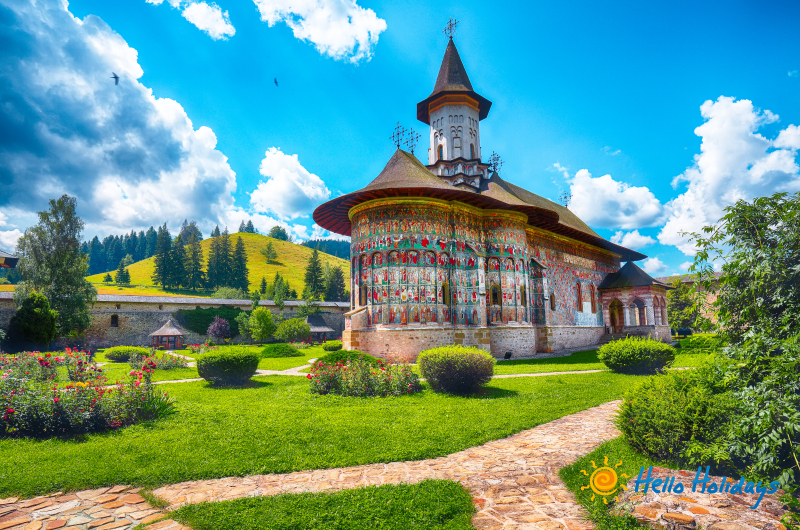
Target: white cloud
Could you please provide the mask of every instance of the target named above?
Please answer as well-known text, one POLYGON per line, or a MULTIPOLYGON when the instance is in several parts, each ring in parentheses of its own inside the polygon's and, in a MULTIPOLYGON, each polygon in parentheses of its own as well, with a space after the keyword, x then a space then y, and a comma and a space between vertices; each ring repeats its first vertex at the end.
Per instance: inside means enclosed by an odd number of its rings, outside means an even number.
POLYGON ((695 133, 702 138, 701 153, 694 156, 694 165, 673 180, 673 186, 688 182, 686 191, 666 204, 667 220, 658 237, 659 243, 675 246, 687 255, 695 255, 694 243, 681 233, 699 232, 703 226, 715 224, 724 213, 724 208, 742 199, 747 200, 781 191, 794 191, 800 189, 800 169, 795 159, 800 145, 800 132, 793 124, 781 131, 776 140, 772 141, 757 133, 762 126, 777 121, 779 117, 767 110, 761 111, 754 108, 751 101, 720 96, 716 102, 706 101, 700 108, 705 123, 695 129, 695 133))
POLYGON ((665 271, 667 267, 665 263, 660 260, 657 256, 648 258, 643 261, 643 270, 649 274, 657 274, 661 273, 665 271))
POLYGON ((611 238, 611 242, 618 244, 631 249, 637 250, 656 243, 656 240, 651 237, 640 234, 638 230, 634 230, 630 232, 617 231, 611 238))
MULTIPOLYGON (((168 0, 168 2, 174 9, 180 9, 183 5, 182 15, 185 19, 210 36, 213 40, 225 40, 230 36, 235 35, 235 28, 231 23, 229 18, 228 11, 224 11, 215 3, 209 5, 206 1, 182 0, 168 0)), ((148 4, 161 5, 165 0, 145 0, 148 4)))
POLYGON ((793 70, 788 72, 788 76, 791 77, 798 77, 800 74, 800 72, 797 70, 793 70))
POLYGON ((216 40, 224 39, 235 34, 235 29, 229 21, 228 11, 222 11, 220 7, 215 4, 210 5, 205 2, 194 2, 186 6, 182 12, 182 16, 201 30, 205 32, 212 38, 216 40))
POLYGON ((23 234, 19 229, 12 229, 14 230, 4 231, 0 230, 0 249, 3 249, 9 252, 13 252, 19 239, 23 234))
POLYGON ((635 187, 623 182, 616 181, 609 175, 593 178, 587 169, 581 169, 570 180, 571 200, 568 208, 589 225, 607 228, 635 229, 659 224, 663 216, 663 206, 647 187, 635 187))
POLYGON ((353 63, 370 59, 379 36, 387 27, 386 21, 378 18, 374 11, 358 6, 355 0, 254 0, 263 21, 267 22, 270 27, 281 21, 291 28, 295 37, 313 43, 319 52, 336 59, 347 59, 353 63))
POLYGON ((251 194, 250 203, 255 211, 264 213, 270 212, 276 215, 279 219, 286 220, 307 216, 315 206, 329 198, 331 193, 322 180, 316 175, 311 173, 300 164, 297 155, 288 155, 281 152, 279 148, 272 147, 267 150, 259 168, 260 173, 269 179, 265 182, 260 182, 255 190, 251 194))
POLYGON ((679 269, 682 271, 687 272, 689 269, 693 264, 693 262, 689 261, 685 261, 687 262, 684 262, 679 265, 679 269))
POLYGON ((602 150, 603 150, 603 152, 611 156, 616 156, 622 153, 619 149, 614 150, 613 148, 609 146, 605 146, 602 150))

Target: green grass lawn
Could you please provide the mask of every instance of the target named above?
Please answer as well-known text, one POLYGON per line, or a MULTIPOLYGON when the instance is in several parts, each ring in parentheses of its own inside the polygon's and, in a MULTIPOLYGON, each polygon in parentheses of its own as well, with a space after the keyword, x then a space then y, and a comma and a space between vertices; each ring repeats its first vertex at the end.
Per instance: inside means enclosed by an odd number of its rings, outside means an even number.
POLYGON ((279 376, 257 377, 249 388, 214 388, 204 381, 160 386, 177 400, 178 414, 165 419, 135 425, 115 431, 62 440, 0 439, 0 497, 19 495, 25 497, 62 490, 69 491, 115 484, 132 484, 149 487, 188 480, 282 472, 439 457, 490 441, 621 397, 628 388, 640 381, 640 377, 603 373, 532 378, 514 378, 493 380, 479 397, 459 397, 434 393, 428 389, 410 396, 379 398, 358 398, 310 395, 306 378, 279 376))
MULTIPOLYGON (((597 350, 575 352, 569 356, 541 359, 498 361, 495 366, 494 374, 497 375, 556 372, 563 371, 598 370, 607 370, 606 366, 597 359, 597 350)), ((683 350, 679 349, 672 367, 697 367, 708 354, 705 350, 683 350)))
MULTIPOLYGON (((608 511, 608 505, 604 504, 602 496, 594 494, 591 489, 584 490, 580 488, 588 485, 590 478, 580 471, 582 470, 591 475, 595 468, 604 466, 608 457, 608 467, 614 468, 619 478, 618 484, 626 484, 630 477, 637 477, 642 466, 646 469, 651 465, 679 469, 670 463, 653 461, 648 457, 636 451, 627 443, 622 436, 605 443, 570 466, 564 467, 559 471, 559 475, 581 504, 587 509, 591 520, 595 523, 598 530, 648 529, 631 516, 624 517, 610 515, 608 511)), ((612 496, 607 500, 611 503, 612 496)))
POLYGON ((442 480, 428 480, 414 485, 403 484, 365 487, 332 493, 285 494, 277 496, 248 498, 229 501, 188 505, 171 514, 172 518, 197 530, 457 530, 472 530, 471 519, 474 510, 470 494, 459 483, 442 480))

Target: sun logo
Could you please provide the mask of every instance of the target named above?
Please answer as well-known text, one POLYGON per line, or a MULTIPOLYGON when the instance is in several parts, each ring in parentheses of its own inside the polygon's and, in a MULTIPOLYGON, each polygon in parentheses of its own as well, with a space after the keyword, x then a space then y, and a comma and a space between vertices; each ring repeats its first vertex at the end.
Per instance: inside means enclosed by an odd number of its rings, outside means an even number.
MULTIPOLYGON (((604 466, 598 467, 593 460, 591 462, 594 470, 591 475, 584 470, 580 471, 585 475, 590 477, 588 486, 581 486, 581 490, 591 489, 593 492, 591 499, 593 502, 598 494, 602 496, 604 504, 608 504, 608 497, 615 494, 620 490, 627 490, 625 484, 618 484, 619 478, 614 468, 618 468, 623 462, 617 463, 613 468, 609 467, 608 457, 604 456, 604 466)), ((619 476, 626 478, 631 478, 624 473, 619 476)), ((618 501, 618 495, 613 498, 618 501)))

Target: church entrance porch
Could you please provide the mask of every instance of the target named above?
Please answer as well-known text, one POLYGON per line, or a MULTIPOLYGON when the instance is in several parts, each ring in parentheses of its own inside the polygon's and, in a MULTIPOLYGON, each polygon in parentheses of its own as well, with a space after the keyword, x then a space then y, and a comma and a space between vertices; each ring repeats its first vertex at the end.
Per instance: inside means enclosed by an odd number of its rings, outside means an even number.
POLYGON ((621 301, 614 299, 609 305, 610 330, 612 334, 621 334, 624 326, 623 307, 621 301))

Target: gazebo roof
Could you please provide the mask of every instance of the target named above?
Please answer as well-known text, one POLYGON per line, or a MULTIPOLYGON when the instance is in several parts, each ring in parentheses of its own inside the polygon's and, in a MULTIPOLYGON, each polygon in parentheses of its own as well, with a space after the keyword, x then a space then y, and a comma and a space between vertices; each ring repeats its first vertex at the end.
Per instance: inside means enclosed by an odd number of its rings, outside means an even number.
POLYGON ((321 315, 317 314, 312 315, 308 315, 305 320, 307 324, 309 324, 311 334, 312 333, 333 333, 336 331, 329 327, 328 327, 321 315))
POLYGON ((19 259, 18 257, 8 253, 0 249, 0 268, 15 268, 19 259))
POLYGON ((160 329, 150 334, 149 336, 183 336, 187 334, 174 324, 170 318, 160 329))
POLYGON ((633 262, 627 262, 619 271, 610 274, 605 277, 598 287, 598 289, 608 289, 628 287, 638 287, 654 285, 663 287, 666 289, 673 289, 673 287, 662 283, 651 277, 642 269, 633 262))

